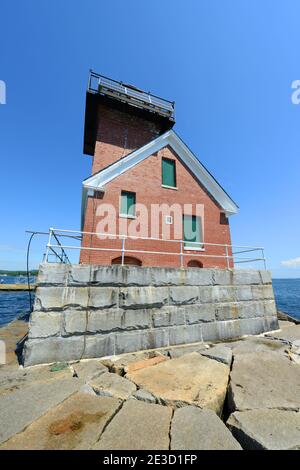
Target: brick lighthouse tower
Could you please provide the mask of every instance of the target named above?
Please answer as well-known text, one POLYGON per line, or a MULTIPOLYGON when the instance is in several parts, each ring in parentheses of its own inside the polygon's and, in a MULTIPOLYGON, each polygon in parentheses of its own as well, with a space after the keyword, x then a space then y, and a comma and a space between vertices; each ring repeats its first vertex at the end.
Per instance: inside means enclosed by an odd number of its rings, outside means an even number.
POLYGON ((172 129, 175 123, 174 103, 124 83, 115 81, 91 72, 86 97, 84 140, 84 153, 93 157, 91 176, 83 182, 81 229, 83 233, 80 263, 109 265, 114 264, 132 264, 141 266, 196 267, 227 267, 223 245, 231 245, 228 217, 237 212, 237 206, 223 189, 172 129), (150 216, 156 206, 163 207, 155 224, 150 216), (129 225, 134 233, 135 237, 127 237, 129 225), (110 234, 110 237, 99 237, 101 233, 110 234), (143 225, 143 230, 137 231, 137 225, 143 225), (204 248, 204 241, 212 245, 204 248), (99 224, 104 218, 106 224, 99 224), (180 210, 174 213, 175 206, 180 210))

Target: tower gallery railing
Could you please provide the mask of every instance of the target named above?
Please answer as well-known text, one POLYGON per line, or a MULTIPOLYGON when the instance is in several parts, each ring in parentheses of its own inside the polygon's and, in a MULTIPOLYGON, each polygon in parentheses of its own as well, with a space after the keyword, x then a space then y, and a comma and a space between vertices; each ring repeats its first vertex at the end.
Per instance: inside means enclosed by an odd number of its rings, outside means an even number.
POLYGON ((125 102, 137 107, 146 109, 157 113, 174 121, 174 109, 175 103, 139 89, 131 85, 118 81, 109 78, 91 71, 90 71, 87 89, 88 93, 98 94, 125 102))
POLYGON ((198 259, 205 259, 209 258, 226 260, 226 266, 229 270, 233 263, 237 264, 258 262, 262 263, 263 268, 266 269, 266 260, 263 247, 255 247, 219 244, 204 242, 188 242, 188 248, 186 240, 173 240, 160 238, 142 237, 108 233, 90 232, 50 228, 48 233, 43 232, 49 236, 44 257, 44 262, 53 262, 70 263, 69 253, 74 250, 82 251, 117 252, 121 258, 121 264, 125 264, 124 261, 126 255, 150 254, 155 255, 165 255, 178 258, 178 266, 184 266, 184 261, 185 257, 195 257, 198 259), (175 249, 171 251, 159 250, 150 250, 135 248, 128 248, 128 241, 144 241, 145 245, 149 242, 173 243, 175 249), (118 240, 122 243, 120 247, 85 246, 81 244, 84 236, 91 237, 95 236, 99 237, 99 241, 104 238, 111 240, 118 240), (217 248, 218 254, 211 253, 213 247, 217 248), (69 241, 69 244, 64 243, 65 239, 69 241), (74 246, 74 242, 81 242, 74 246), (207 248, 210 253, 205 253, 207 248), (250 257, 247 255, 251 253, 250 257))

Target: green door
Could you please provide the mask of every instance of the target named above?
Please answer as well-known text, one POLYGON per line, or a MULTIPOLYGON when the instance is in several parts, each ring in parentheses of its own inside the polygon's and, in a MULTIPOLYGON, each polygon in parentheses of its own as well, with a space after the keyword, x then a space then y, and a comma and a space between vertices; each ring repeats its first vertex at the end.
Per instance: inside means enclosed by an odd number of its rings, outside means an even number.
POLYGON ((203 243, 202 230, 201 218, 193 215, 183 215, 183 226, 184 246, 185 248, 196 249, 203 249, 202 241, 203 243))

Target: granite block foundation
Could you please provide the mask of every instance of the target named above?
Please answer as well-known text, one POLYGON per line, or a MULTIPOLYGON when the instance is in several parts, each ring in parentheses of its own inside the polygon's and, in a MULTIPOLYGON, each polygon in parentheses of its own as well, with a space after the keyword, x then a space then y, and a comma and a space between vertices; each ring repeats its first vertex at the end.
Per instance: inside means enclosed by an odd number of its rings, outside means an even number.
POLYGON ((40 267, 38 278, 34 309, 30 319, 28 339, 25 344, 23 356, 25 366, 46 363, 99 357, 202 341, 223 341, 249 334, 257 334, 278 328, 277 317, 270 272, 257 270, 185 269, 124 266, 68 265, 44 263, 40 267))

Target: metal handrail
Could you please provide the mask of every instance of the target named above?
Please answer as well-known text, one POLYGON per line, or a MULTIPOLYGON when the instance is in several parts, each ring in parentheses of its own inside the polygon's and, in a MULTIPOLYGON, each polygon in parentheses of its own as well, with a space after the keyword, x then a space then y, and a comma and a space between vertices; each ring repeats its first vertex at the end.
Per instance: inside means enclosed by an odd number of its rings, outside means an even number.
POLYGON ((266 261, 263 247, 251 247, 223 244, 218 244, 206 242, 189 242, 184 240, 149 237, 144 237, 132 236, 124 234, 118 234, 72 230, 50 228, 48 241, 44 261, 49 262, 49 257, 50 251, 55 254, 60 261, 70 263, 69 259, 66 254, 65 250, 76 250, 121 252, 122 264, 124 264, 125 253, 134 253, 176 256, 180 256, 180 265, 184 266, 184 256, 193 257, 221 258, 226 259, 227 269, 230 269, 230 263, 234 261, 235 264, 262 261, 266 270, 266 261), (64 245, 59 241, 59 237, 72 238, 78 240, 82 240, 83 235, 95 235, 99 237, 105 236, 108 239, 118 239, 123 242, 121 248, 112 248, 100 247, 84 246, 64 245), (125 243, 127 239, 150 241, 158 241, 170 243, 175 243, 179 244, 180 251, 176 252, 172 251, 157 251, 133 249, 127 249, 125 243), (224 254, 204 254, 205 248, 193 254, 189 252, 198 250, 191 248, 192 244, 197 246, 220 247, 224 247, 224 254), (262 253, 260 257, 257 256, 253 258, 245 257, 237 257, 235 255, 255 251, 262 253), (55 250, 62 250, 63 258, 55 250), (233 248, 243 249, 241 251, 233 252, 233 248), (58 245, 51 243, 53 236, 58 245), (80 238, 69 234, 81 234, 80 238), (187 253, 183 250, 190 251, 187 253), (188 248, 186 245, 188 243, 188 248))
POLYGON ((157 111, 157 112, 167 116, 172 119, 174 118, 174 109, 175 105, 174 101, 170 101, 155 95, 149 92, 142 91, 131 85, 124 84, 123 82, 114 80, 105 76, 96 73, 91 70, 89 76, 87 91, 91 93, 107 95, 119 99, 124 99, 128 102, 134 105, 142 105, 153 111, 157 111))

